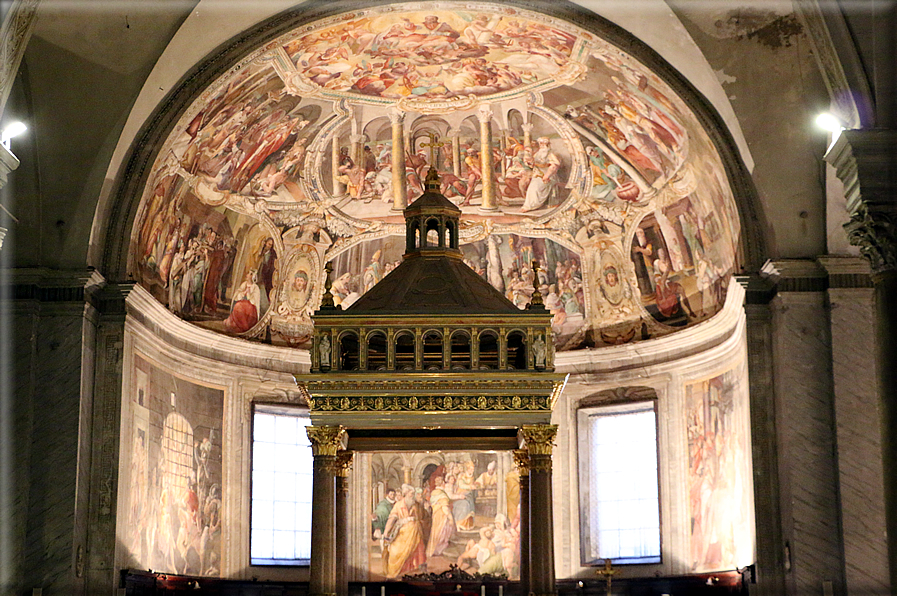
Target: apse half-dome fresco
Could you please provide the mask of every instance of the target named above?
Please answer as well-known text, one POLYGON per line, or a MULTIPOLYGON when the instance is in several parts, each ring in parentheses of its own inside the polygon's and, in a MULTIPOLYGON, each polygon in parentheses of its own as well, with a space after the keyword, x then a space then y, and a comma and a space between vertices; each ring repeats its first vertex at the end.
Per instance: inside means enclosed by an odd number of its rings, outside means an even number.
POLYGON ((402 209, 421 193, 427 168, 437 167, 444 195, 461 208, 461 242, 466 264, 523 309, 530 300, 535 279, 552 314, 557 350, 615 345, 662 336, 705 320, 720 310, 734 262, 739 223, 720 157, 694 115, 660 78, 624 51, 565 21, 502 4, 441 2, 383 6, 358 10, 306 24, 254 51, 205 90, 183 114, 158 155, 144 193, 132 237, 131 268, 140 283, 180 318, 227 335, 306 348, 324 289, 324 264, 332 260, 334 300, 346 308, 396 267, 405 248, 402 209))

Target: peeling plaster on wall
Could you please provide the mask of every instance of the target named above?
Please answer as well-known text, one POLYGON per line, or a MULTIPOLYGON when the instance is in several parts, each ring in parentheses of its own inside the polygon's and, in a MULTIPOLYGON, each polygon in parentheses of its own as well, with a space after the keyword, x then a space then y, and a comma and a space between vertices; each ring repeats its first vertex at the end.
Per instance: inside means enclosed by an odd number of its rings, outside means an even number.
MULTIPOLYGON (((714 72, 721 85, 731 84, 736 82, 737 78, 729 75, 725 73, 724 69, 720 68, 721 69, 714 69, 714 72)), ((731 96, 730 99, 734 99, 731 96)))

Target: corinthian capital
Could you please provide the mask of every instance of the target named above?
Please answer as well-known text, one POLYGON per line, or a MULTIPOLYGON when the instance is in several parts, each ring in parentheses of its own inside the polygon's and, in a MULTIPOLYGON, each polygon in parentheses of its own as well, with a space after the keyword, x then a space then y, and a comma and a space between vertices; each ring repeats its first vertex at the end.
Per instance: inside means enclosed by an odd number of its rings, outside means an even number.
POLYGON ((306 429, 308 437, 311 443, 312 451, 314 456, 327 456, 336 457, 339 450, 344 447, 345 435, 345 427, 341 426, 308 426, 306 429))
POLYGON ((393 107, 388 110, 389 117, 392 124, 399 124, 403 123, 405 116, 406 112, 397 108, 393 107))
POLYGON ((353 463, 354 452, 347 450, 338 450, 336 457, 337 470, 336 475, 343 477, 348 477, 353 463))
POLYGON ((493 111, 489 106, 484 104, 479 107, 477 111, 477 117, 481 123, 486 122, 490 122, 493 116, 493 111))
POLYGON ((873 275, 880 274, 890 271, 897 271, 897 213, 880 211, 873 214, 865 205, 861 205, 854 213, 848 223, 844 225, 850 243, 859 247, 862 253, 870 262, 873 275))
POLYGON ((528 453, 530 457, 534 456, 543 455, 550 456, 552 453, 552 449, 557 432, 558 426, 540 424, 538 425, 524 425, 520 428, 519 435, 523 442, 524 448, 528 453))

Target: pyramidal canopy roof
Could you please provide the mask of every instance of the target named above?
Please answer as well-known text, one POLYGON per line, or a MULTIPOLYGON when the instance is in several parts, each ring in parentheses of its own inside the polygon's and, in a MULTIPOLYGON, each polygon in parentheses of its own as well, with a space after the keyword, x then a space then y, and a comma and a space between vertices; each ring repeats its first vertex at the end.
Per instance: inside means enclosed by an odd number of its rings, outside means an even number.
POLYGON ((469 314, 521 315, 526 313, 519 309, 501 293, 466 265, 463 260, 440 255, 423 255, 407 258, 395 269, 347 309, 347 314, 469 314))
POLYGON ((436 190, 427 189, 424 193, 404 209, 403 213, 406 217, 414 214, 426 212, 441 211, 451 216, 460 217, 463 211, 438 191, 438 179, 436 190))

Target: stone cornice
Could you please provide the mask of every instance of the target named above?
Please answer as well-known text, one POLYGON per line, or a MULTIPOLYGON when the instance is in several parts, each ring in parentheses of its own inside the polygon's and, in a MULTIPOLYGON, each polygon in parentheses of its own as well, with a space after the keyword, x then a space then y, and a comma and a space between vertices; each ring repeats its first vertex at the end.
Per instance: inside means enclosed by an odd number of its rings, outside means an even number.
POLYGON ((830 289, 863 288, 872 287, 871 274, 871 267, 867 258, 843 255, 821 255, 816 260, 828 271, 830 289))
POLYGON ((840 10, 823 10, 819 0, 796 0, 793 4, 796 14, 803 25, 811 44, 824 81, 838 115, 851 127, 858 127, 870 124, 873 118, 870 87, 843 15, 840 10))
POLYGON ((12 300, 34 300, 40 302, 79 302, 92 301, 93 297, 105 286, 106 282, 102 275, 95 270, 90 269, 76 270, 60 270, 45 268, 19 268, 6 270, 0 278, 12 286, 12 300))
POLYGON ((847 210, 851 213, 855 213, 861 204, 874 211, 884 210, 892 212, 896 210, 895 191, 897 187, 897 130, 885 129, 870 129, 866 130, 846 130, 841 133, 826 153, 824 159, 835 168, 838 178, 843 183, 847 210))

